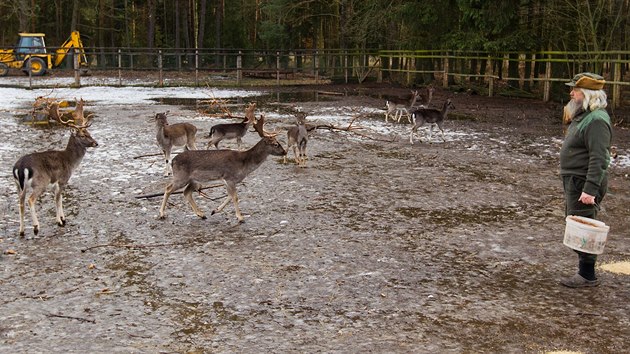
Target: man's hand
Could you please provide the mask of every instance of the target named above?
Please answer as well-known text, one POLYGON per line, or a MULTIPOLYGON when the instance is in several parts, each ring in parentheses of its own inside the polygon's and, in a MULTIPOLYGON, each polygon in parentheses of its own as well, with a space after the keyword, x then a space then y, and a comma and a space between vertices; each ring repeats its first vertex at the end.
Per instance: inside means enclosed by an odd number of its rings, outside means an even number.
POLYGON ((595 197, 586 193, 582 192, 580 197, 579 200, 581 203, 589 205, 595 204, 595 197))

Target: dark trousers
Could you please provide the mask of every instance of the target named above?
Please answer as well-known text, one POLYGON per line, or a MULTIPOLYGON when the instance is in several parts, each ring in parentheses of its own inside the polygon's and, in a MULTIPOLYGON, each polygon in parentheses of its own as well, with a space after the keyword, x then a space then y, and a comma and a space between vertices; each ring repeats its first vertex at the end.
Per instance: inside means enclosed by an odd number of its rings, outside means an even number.
MULTIPOLYGON (((579 201, 585 182, 585 178, 581 176, 571 175, 562 175, 563 181, 565 200, 565 216, 570 215, 574 215, 596 219, 600 204, 606 194, 607 188, 607 176, 604 176, 598 192, 595 197, 596 205, 590 205, 584 204, 579 201)), ((587 279, 594 278, 594 266, 598 255, 576 251, 579 257, 579 273, 587 279)))

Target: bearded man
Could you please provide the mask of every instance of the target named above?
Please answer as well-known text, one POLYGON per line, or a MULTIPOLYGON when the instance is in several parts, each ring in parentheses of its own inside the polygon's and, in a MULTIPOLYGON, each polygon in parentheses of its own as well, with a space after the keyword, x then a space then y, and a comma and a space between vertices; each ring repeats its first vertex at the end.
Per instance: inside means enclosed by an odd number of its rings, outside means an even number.
MULTIPOLYGON (((564 108, 564 121, 569 124, 560 154, 560 173, 563 181, 565 200, 565 215, 575 215, 595 219, 601 202, 607 192, 607 172, 610 162, 610 151, 612 136, 611 120, 606 110, 607 104, 607 96, 603 88, 605 81, 602 76, 588 72, 578 74, 566 84, 572 88, 570 94, 571 100, 564 108)), ((573 288, 590 287, 599 285, 600 281, 595 274, 596 255, 577 251, 578 257, 578 274, 560 280, 560 284, 573 288)))

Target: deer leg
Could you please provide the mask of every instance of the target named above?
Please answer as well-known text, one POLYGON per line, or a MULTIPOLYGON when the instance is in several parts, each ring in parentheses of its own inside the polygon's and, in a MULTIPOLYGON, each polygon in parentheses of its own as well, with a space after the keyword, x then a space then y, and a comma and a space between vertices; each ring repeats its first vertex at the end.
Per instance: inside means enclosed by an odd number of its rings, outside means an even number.
POLYGON ((159 212, 158 219, 164 219, 165 217, 165 211, 168 199, 173 190, 173 183, 171 183, 166 186, 165 191, 159 212))
POLYGON ((437 124, 439 129, 440 129, 443 142, 446 142, 444 135, 444 131, 441 123, 439 123, 437 124))
POLYGON ((65 216, 63 210, 62 202, 61 189, 59 183, 55 183, 54 188, 54 194, 56 209, 56 220, 58 225, 61 226, 65 226, 66 224, 65 216))
POLYGON ((292 147, 294 155, 295 162, 296 164, 300 164, 300 158, 298 150, 298 147, 295 145, 292 146, 292 147))
POLYGON ((20 223, 19 234, 20 236, 24 236, 24 221, 25 203, 26 195, 25 190, 20 190, 19 185, 18 187, 19 207, 20 223))
POLYGON ((198 216, 203 219, 207 219, 206 218, 205 214, 201 211, 195 201, 194 201, 192 193, 199 190, 201 186, 201 185, 195 182, 193 182, 187 185, 183 192, 183 193, 186 199, 189 203, 192 209, 195 213, 198 216))
POLYGON ((306 164, 306 143, 305 145, 304 143, 300 145, 299 149, 301 164, 303 166, 307 165, 306 164))
POLYGON ((28 200, 29 208, 30 208, 33 226, 33 231, 35 235, 37 235, 39 231, 39 224, 35 208, 35 203, 37 199, 38 195, 36 195, 34 191, 30 196, 28 200))
POLYGON ((430 124, 429 127, 429 134, 428 139, 429 143, 431 143, 431 139, 432 135, 433 124, 430 124))
POLYGON ((228 183, 226 186, 229 198, 231 198, 235 208, 235 212, 236 216, 239 221, 239 222, 243 222, 244 218, 241 213, 240 210, 238 203, 238 198, 236 190, 236 186, 234 184, 228 183))
POLYGON ((237 137, 237 148, 240 152, 241 149, 241 146, 242 142, 241 137, 237 137))
MULTIPOLYGON (((410 143, 413 144, 414 144, 413 140, 413 136, 417 131, 420 126, 421 125, 414 124, 414 126, 412 128, 410 135, 410 143)), ((420 138, 419 140, 421 142, 422 142, 420 138)))

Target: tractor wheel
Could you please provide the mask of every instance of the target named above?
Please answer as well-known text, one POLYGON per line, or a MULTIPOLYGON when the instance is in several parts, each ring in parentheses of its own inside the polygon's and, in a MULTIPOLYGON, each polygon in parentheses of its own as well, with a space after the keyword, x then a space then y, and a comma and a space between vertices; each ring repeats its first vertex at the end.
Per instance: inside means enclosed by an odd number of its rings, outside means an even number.
POLYGON ((0 77, 3 77, 7 75, 9 71, 9 67, 5 64, 4 63, 0 63, 0 77))
POLYGON ((40 58, 36 57, 32 57, 26 65, 25 68, 27 69, 26 73, 28 74, 28 70, 29 64, 30 62, 30 67, 31 75, 34 76, 41 76, 45 74, 46 72, 46 66, 44 60, 40 58))

